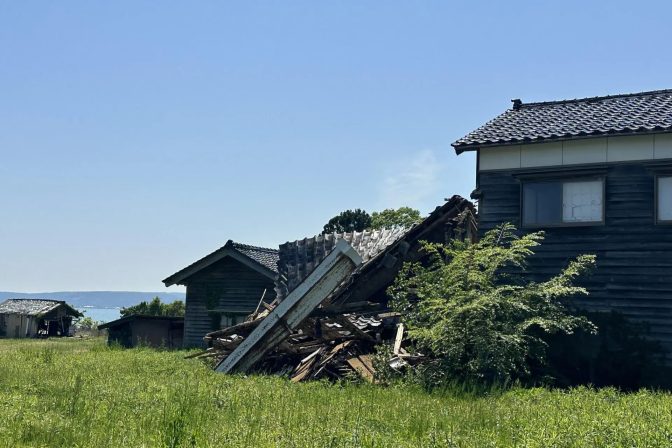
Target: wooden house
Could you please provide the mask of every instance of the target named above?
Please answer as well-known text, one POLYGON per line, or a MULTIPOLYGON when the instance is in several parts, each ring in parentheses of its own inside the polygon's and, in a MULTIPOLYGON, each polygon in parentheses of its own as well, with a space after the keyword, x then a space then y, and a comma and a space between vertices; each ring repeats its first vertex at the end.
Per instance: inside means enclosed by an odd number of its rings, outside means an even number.
POLYGON ((266 302, 272 301, 275 297, 274 282, 277 275, 278 250, 236 243, 230 240, 224 246, 163 280, 165 286, 178 285, 186 286, 186 294, 184 330, 184 345, 188 347, 204 346, 203 338, 208 332, 240 323, 256 309, 263 295, 266 302))
POLYGON ((479 231, 484 232, 503 222, 515 223, 522 231, 546 230, 545 244, 538 248, 528 270, 532 276, 542 278, 558 272, 569 260, 580 254, 596 254, 597 271, 583 283, 589 288, 590 297, 577 301, 579 306, 591 310, 616 310, 633 320, 649 322, 653 336, 672 349, 672 195, 672 89, 632 94, 527 104, 513 99, 513 107, 454 143, 455 152, 473 151, 477 152, 476 185, 472 197, 478 200, 479 231))
POLYGON ((73 308, 63 301, 35 299, 8 299, 0 304, 0 337, 21 338, 57 336, 68 336, 73 319, 81 317, 82 313, 73 308))
POLYGON ((181 348, 183 345, 184 317, 151 316, 145 315, 130 315, 101 325, 97 328, 101 330, 107 329, 108 333, 108 344, 117 343, 124 347, 128 348, 143 345, 152 347, 181 348))

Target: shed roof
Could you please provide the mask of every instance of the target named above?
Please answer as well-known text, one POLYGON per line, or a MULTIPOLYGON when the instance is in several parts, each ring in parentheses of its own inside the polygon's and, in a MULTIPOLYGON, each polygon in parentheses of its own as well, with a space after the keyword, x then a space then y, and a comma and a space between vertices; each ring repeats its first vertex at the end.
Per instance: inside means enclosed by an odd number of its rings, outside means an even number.
POLYGON ((473 150, 486 146, 496 146, 611 135, 643 134, 657 132, 672 132, 672 89, 627 94, 547 102, 523 103, 519 100, 513 100, 513 107, 452 144, 458 154, 464 151, 473 150))
POLYGON ((156 316, 146 315, 132 314, 113 321, 107 322, 98 326, 99 329, 103 329, 115 327, 125 324, 132 321, 161 321, 168 322, 172 324, 179 324, 184 322, 184 317, 170 316, 156 316))
POLYGON ((50 312, 63 305, 71 315, 78 317, 83 314, 73 308, 64 301, 40 299, 8 299, 0 304, 0 314, 16 314, 34 316, 40 316, 50 312))
POLYGON ((188 278, 205 268, 227 257, 231 257, 245 264, 272 279, 274 279, 278 272, 277 266, 278 260, 278 250, 239 243, 229 240, 225 245, 163 280, 163 282, 167 287, 176 284, 182 284, 188 278))

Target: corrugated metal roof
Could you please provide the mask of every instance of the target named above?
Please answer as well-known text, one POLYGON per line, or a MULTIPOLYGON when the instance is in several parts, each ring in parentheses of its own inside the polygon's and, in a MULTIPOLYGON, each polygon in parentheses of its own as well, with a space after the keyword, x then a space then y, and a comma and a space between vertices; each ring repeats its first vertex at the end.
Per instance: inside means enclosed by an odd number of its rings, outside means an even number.
POLYGON ((514 100, 514 107, 453 143, 452 145, 458 153, 484 146, 528 143, 605 135, 634 134, 672 131, 672 89, 629 94, 525 104, 518 100, 514 100))

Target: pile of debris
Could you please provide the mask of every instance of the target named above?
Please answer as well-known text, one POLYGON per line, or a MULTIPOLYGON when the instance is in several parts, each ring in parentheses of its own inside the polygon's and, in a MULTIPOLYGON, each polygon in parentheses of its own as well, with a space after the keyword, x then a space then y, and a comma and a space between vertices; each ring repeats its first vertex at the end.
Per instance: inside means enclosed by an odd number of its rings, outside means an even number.
POLYGON ((251 315, 246 322, 207 334, 204 339, 210 345, 210 349, 193 356, 204 357, 214 357, 217 363, 216 370, 223 372, 245 372, 252 371, 288 375, 294 382, 324 378, 335 380, 356 375, 373 382, 375 371, 372 360, 376 345, 385 341, 394 342, 395 353, 398 357, 411 356, 402 352, 403 325, 399 323, 400 314, 393 312, 343 313, 344 307, 335 308, 328 306, 326 299, 333 289, 325 285, 341 283, 361 261, 358 255, 346 241, 340 241, 332 252, 304 282, 302 288, 297 288, 281 302, 275 301, 269 305, 262 303, 266 309, 261 313, 251 315))
MULTIPOLYGON (((372 355, 375 351, 375 346, 384 341, 393 341, 397 332, 399 317, 398 313, 386 312, 366 315, 350 313, 327 317, 308 317, 273 349, 267 352, 263 358, 253 367, 255 371, 288 375, 294 382, 324 378, 335 380, 353 375, 357 375, 372 382, 374 374, 372 355)), ((269 311, 257 316, 251 315, 249 320, 237 325, 210 333, 204 338, 211 348, 198 355, 204 357, 214 357, 218 365, 236 349, 268 315, 269 311)), ((268 307, 274 309, 274 304, 268 307)))
POLYGON ((280 274, 276 284, 277 298, 270 304, 265 304, 262 298, 256 311, 243 323, 207 334, 204 338, 210 349, 193 356, 215 358, 217 371, 225 373, 265 372, 288 375, 294 381, 324 378, 336 379, 356 375, 373 382, 375 372, 373 362, 376 346, 386 342, 393 346, 393 357, 388 361, 391 367, 397 369, 424 361, 421 355, 412 355, 404 351, 404 329, 398 313, 390 312, 387 306, 385 291, 394 280, 404 262, 423 260, 422 241, 443 242, 456 238, 473 240, 476 235, 473 203, 454 195, 448 202, 434 211, 423 221, 409 229, 394 229, 363 233, 319 236, 281 245, 278 265, 280 274))

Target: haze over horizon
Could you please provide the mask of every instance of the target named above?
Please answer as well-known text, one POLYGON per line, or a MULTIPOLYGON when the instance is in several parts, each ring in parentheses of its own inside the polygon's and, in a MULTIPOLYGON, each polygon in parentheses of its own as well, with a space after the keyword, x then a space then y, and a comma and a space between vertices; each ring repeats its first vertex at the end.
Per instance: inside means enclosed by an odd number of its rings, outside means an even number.
POLYGON ((534 2, 438 2, 379 4, 356 2, 318 3, 306 1, 244 4, 148 2, 4 2, 0 4, 0 85, 4 86, 0 108, 0 209, 0 289, 10 291, 183 291, 164 287, 161 280, 225 244, 228 239, 268 247, 319 233, 328 219, 345 209, 362 208, 370 212, 390 207, 411 206, 426 214, 454 193, 467 197, 474 186, 475 159, 472 153, 456 156, 449 144, 510 107, 510 99, 521 98, 524 103, 671 88, 672 60, 658 49, 670 40, 669 21, 672 5, 667 2, 569 2, 553 4, 534 2))

